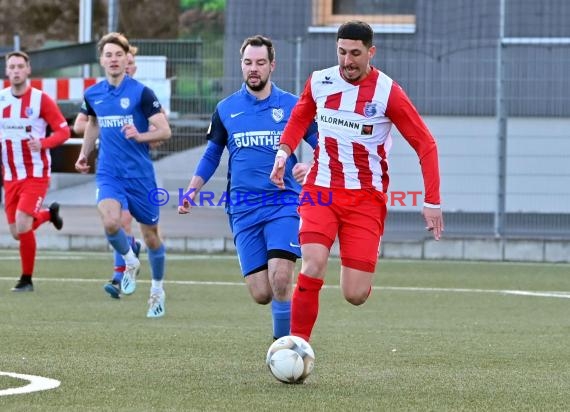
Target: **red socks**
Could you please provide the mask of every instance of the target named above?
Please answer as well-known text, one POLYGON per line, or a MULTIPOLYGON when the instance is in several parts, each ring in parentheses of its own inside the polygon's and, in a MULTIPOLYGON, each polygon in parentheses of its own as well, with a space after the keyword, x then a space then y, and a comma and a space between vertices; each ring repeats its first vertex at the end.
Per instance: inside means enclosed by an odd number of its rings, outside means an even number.
POLYGON ((24 233, 19 233, 19 249, 21 261, 22 269, 22 274, 32 275, 34 270, 35 259, 36 253, 36 240, 34 230, 29 231, 24 233))
POLYGON ((34 216, 33 227, 32 225, 32 230, 36 229, 45 222, 50 220, 50 213, 49 209, 42 209, 34 216))
POLYGON ((293 293, 291 312, 291 334, 297 336, 301 337, 309 342, 313 327, 317 319, 319 307, 319 294, 324 282, 322 279, 312 278, 301 273, 299 273, 296 287, 293 293))
POLYGON ((31 275, 33 274, 36 254, 36 240, 34 232, 40 225, 50 220, 50 213, 49 209, 41 209, 34 217, 32 228, 30 231, 19 234, 19 248, 22 270, 22 274, 31 275))

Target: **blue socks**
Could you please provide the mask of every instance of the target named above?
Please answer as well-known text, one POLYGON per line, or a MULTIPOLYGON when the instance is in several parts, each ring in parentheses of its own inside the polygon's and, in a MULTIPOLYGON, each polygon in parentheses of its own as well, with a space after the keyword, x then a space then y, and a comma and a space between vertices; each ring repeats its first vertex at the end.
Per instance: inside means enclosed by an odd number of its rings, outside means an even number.
POLYGON ((281 338, 279 337, 290 335, 291 302, 292 301, 276 301, 274 298, 271 303, 271 307, 273 322, 273 332, 274 338, 281 338))
POLYGON ((116 252, 117 252, 121 255, 126 255, 130 248, 128 237, 122 227, 116 234, 112 235, 105 233, 107 239, 116 252))
POLYGON ((165 268, 165 247, 163 242, 160 247, 156 249, 148 249, 148 258, 151 269, 152 279, 159 281, 164 278, 165 268))
MULTIPOLYGON (((122 255, 126 255, 132 246, 134 250, 134 238, 130 236, 127 236, 123 229, 120 229, 115 235, 105 234, 108 240, 115 250, 115 267, 125 267, 125 262, 122 255)), ((164 278, 165 268, 165 247, 163 242, 158 249, 148 249, 148 258, 150 265, 153 280, 160 281, 164 278)), ((122 272, 114 271, 113 280, 120 280, 123 274, 122 272)))

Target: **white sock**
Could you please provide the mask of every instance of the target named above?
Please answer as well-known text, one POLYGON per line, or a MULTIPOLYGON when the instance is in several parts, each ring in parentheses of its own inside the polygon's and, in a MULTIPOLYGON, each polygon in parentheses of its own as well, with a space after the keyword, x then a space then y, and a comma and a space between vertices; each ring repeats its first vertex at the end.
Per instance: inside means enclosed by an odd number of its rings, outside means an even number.
POLYGON ((123 259, 125 260, 126 265, 134 265, 138 260, 131 247, 127 253, 128 254, 123 255, 123 259))
POLYGON ((162 294, 163 292, 163 280, 156 280, 152 279, 151 282, 151 294, 162 294))

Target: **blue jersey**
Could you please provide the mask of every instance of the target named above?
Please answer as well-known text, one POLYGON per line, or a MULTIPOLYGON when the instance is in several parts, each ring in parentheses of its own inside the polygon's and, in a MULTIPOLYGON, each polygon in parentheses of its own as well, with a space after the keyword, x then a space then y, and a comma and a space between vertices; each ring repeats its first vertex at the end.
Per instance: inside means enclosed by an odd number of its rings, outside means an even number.
MULTIPOLYGON (((282 190, 272 183, 269 177, 275 161, 275 156, 280 144, 280 137, 290 116, 291 112, 297 101, 297 97, 278 88, 275 84, 271 84, 271 95, 263 100, 259 100, 248 92, 245 83, 241 89, 225 99, 219 102, 213 115, 207 138, 215 144, 229 149, 227 212, 231 214, 244 212, 261 206, 290 204, 295 211, 301 186, 293 178, 292 169, 297 160, 294 154, 290 156, 287 162, 284 180, 286 189, 282 190)), ((317 143, 317 125, 313 124, 304 139, 314 148, 317 143)))
POLYGON ((147 143, 139 143, 132 139, 127 139, 121 129, 126 124, 133 124, 140 133, 147 132, 149 127, 148 118, 161 112, 161 106, 153 91, 141 83, 126 75, 118 87, 113 86, 106 80, 98 83, 85 90, 82 112, 92 116, 96 116, 100 130, 97 167, 96 173, 125 178, 133 178, 154 177, 154 171, 147 143))

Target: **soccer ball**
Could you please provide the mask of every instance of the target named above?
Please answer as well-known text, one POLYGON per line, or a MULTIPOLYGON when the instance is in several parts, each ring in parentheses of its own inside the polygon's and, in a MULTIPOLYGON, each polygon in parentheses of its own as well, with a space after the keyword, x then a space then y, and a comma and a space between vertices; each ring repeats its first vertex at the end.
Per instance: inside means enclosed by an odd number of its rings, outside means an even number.
POLYGON ((301 383, 309 376, 313 369, 315 358, 314 352, 308 342, 301 338, 296 336, 285 336, 274 341, 268 350, 266 358, 266 363, 274 377, 278 380, 285 383, 301 383))

